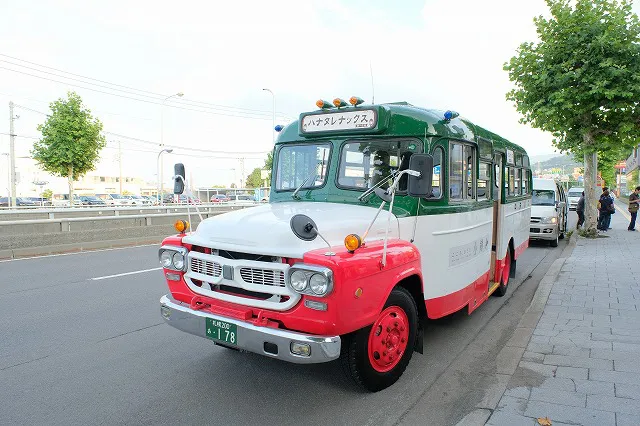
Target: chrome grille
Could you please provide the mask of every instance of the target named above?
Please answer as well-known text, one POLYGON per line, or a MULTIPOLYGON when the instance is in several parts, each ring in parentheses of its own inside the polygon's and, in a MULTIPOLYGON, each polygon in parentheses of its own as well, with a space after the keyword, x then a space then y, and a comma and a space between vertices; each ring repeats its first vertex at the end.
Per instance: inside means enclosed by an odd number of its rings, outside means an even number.
POLYGON ((244 267, 240 269, 240 274, 243 280, 248 283, 260 285, 267 285, 285 287, 285 276, 284 272, 276 270, 262 269, 244 267))
POLYGON ((216 262, 208 261, 192 257, 190 260, 190 270, 194 272, 214 277, 220 277, 222 273, 222 265, 216 262))
POLYGON ((533 223, 539 223, 541 222, 541 218, 539 217, 531 217, 530 222, 533 223))

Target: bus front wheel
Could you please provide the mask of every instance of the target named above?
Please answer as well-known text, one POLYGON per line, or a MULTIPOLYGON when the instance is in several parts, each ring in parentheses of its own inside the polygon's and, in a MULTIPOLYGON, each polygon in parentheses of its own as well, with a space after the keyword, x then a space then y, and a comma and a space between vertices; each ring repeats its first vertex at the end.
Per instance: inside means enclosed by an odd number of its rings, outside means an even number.
POLYGON ((392 291, 382 310, 372 325, 359 330, 347 336, 343 341, 341 357, 341 362, 343 369, 356 383, 373 392, 377 392, 390 386, 398 380, 406 368, 412 356, 416 340, 418 327, 418 313, 416 303, 410 293, 404 288, 396 287, 392 291))

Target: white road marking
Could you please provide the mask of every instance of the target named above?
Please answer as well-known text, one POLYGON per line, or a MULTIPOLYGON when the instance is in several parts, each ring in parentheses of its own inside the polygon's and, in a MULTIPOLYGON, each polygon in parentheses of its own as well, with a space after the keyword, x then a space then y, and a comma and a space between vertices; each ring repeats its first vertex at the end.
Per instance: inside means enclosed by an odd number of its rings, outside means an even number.
POLYGON ((122 250, 130 249, 139 247, 158 246, 158 247, 162 244, 148 244, 132 246, 120 247, 111 248, 103 249, 87 250, 76 252, 45 255, 34 256, 28 257, 23 257, 12 259, 0 260, 0 263, 7 262, 19 261, 44 258, 52 257, 67 256, 83 254, 91 253, 96 252, 111 251, 122 250))
POLYGON ((616 209, 623 214, 623 215, 626 219, 630 221, 631 220, 631 216, 624 211, 623 209, 616 205, 615 204, 616 209))
POLYGON ((163 268, 161 267, 156 267, 158 268, 154 268, 142 270, 123 273, 105 276, 99 277, 91 278, 88 280, 100 280, 118 277, 137 274, 153 271, 159 270, 163 268))

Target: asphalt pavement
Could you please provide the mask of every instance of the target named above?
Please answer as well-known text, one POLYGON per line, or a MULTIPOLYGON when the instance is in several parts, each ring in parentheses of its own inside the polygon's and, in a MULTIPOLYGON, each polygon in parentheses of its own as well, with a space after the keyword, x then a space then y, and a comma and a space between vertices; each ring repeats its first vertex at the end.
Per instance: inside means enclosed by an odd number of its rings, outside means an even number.
MULTIPOLYGON (((482 399, 488 383, 483 368, 495 365, 495 354, 511 333, 532 297, 538 282, 565 244, 553 250, 543 243, 534 243, 518 260, 517 274, 504 298, 492 297, 470 316, 464 311, 427 324, 424 355, 415 353, 403 377, 392 387, 374 394, 362 391, 345 378, 337 362, 308 366, 294 365, 256 355, 232 351, 164 325, 159 313, 159 298, 168 291, 157 261, 157 245, 0 262, 0 424, 85 424, 199 424, 232 425, 261 424, 355 424, 359 425, 398 424, 453 425, 482 399)), ((571 212, 572 225, 576 214, 571 212)))

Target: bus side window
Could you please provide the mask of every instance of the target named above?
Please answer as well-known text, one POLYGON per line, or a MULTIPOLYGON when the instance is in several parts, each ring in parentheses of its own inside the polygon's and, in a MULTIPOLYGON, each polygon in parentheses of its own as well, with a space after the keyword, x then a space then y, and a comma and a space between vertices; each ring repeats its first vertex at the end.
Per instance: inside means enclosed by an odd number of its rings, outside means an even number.
POLYGON ((508 168, 509 172, 508 193, 509 197, 515 195, 515 169, 514 167, 510 167, 508 168))
POLYGON ((479 200, 490 199, 491 163, 480 162, 477 183, 477 195, 479 200))
POLYGON ((432 196, 429 198, 440 198, 442 193, 442 161, 444 156, 442 147, 436 147, 433 152, 433 163, 432 186, 432 196))
POLYGON ((449 196, 451 200, 463 200, 463 187, 463 145, 456 143, 451 143, 450 148, 449 182, 449 196))
POLYGON ((465 180, 464 184, 465 188, 466 200, 475 200, 475 189, 476 191, 475 182, 475 148, 469 145, 465 145, 464 150, 466 162, 465 167, 465 175, 464 173, 465 180))

